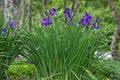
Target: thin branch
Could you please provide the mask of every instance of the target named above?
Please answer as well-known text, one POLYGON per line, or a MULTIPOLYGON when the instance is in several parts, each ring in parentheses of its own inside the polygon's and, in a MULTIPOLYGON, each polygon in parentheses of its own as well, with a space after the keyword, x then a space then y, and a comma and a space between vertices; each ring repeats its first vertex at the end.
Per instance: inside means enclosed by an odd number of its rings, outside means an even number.
POLYGON ((78 1, 79 0, 76 0, 76 8, 74 12, 73 17, 74 17, 79 7, 82 2, 82 0, 81 0, 79 4, 78 1))
POLYGON ((73 0, 72 3, 72 11, 74 11, 75 7, 75 0, 73 0))

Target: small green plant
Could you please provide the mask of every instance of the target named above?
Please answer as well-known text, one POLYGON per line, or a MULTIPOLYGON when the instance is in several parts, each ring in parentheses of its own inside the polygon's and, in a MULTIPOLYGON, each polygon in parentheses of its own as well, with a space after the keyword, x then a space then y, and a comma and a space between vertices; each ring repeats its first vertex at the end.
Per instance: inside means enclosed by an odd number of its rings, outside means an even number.
POLYGON ((36 73, 36 69, 33 64, 28 64, 26 60, 15 60, 9 68, 7 72, 10 79, 10 80, 14 80, 15 78, 20 79, 21 78, 29 80, 33 80, 35 77, 36 73), (34 77, 31 79, 29 78, 34 77))

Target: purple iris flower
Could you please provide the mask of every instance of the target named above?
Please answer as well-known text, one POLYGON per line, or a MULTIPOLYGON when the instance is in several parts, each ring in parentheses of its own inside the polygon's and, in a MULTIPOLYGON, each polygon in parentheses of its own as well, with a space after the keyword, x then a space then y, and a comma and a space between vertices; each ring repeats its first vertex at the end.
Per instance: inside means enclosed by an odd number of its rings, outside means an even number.
POLYGON ((17 28, 17 23, 16 25, 14 21, 10 21, 9 24, 9 26, 13 28, 17 28))
POLYGON ((13 28, 17 28, 17 27, 16 23, 13 27, 13 28))
POLYGON ((72 19, 72 15, 70 14, 67 16, 71 19, 72 19))
POLYGON ((2 34, 4 35, 6 33, 6 29, 4 28, 2 28, 2 34))
POLYGON ((51 25, 52 24, 52 20, 49 16, 48 18, 48 25, 51 25))
POLYGON ((65 8, 64 13, 64 17, 68 19, 68 23, 71 24, 73 24, 72 17, 71 13, 69 8, 65 8))
POLYGON ((70 9, 68 8, 67 7, 64 11, 64 17, 66 18, 70 18, 71 20, 72 16, 70 12, 70 9))
POLYGON ((81 25, 85 26, 89 25, 92 18, 92 16, 87 12, 85 12, 85 14, 78 22, 78 24, 83 24, 81 25))
POLYGON ((85 23, 87 22, 82 19, 79 19, 81 20, 77 23, 79 24, 83 24, 81 25, 86 26, 87 23, 85 23))
POLYGON ((55 12, 56 14, 56 9, 54 8, 52 8, 51 12, 50 10, 50 15, 53 16, 54 16, 55 12))
POLYGON ((47 26, 47 18, 42 18, 42 20, 41 25, 46 26, 47 26))
POLYGON ((87 24, 86 19, 82 18, 81 19, 78 23, 78 24, 82 24, 84 26, 88 25, 87 24))
POLYGON ((45 17, 47 18, 42 18, 42 20, 41 25, 44 26, 51 25, 52 23, 52 19, 49 17, 45 17))
POLYGON ((98 18, 96 18, 93 22, 93 26, 94 28, 99 29, 99 25, 97 24, 98 22, 98 18))
POLYGON ((27 61, 28 64, 31 64, 32 62, 29 58, 27 61))
POLYGON ((10 27, 13 27, 14 26, 14 22, 12 21, 10 21, 9 24, 10 27))
POLYGON ((95 24, 93 24, 94 28, 99 29, 99 25, 95 24))

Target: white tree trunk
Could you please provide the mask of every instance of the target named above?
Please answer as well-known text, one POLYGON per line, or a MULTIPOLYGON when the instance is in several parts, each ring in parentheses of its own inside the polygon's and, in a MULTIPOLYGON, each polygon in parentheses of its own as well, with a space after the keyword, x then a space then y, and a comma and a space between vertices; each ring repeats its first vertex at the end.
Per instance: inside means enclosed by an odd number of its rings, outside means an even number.
POLYGON ((13 19, 16 24, 18 24, 19 11, 20 4, 19 1, 21 0, 13 0, 13 19))
POLYGON ((5 25, 8 23, 10 14, 10 2, 8 0, 4 0, 4 13, 5 25))
POLYGON ((9 20, 13 20, 17 25, 18 23, 19 9, 19 0, 4 0, 4 15, 5 21, 5 25, 8 24, 9 20))

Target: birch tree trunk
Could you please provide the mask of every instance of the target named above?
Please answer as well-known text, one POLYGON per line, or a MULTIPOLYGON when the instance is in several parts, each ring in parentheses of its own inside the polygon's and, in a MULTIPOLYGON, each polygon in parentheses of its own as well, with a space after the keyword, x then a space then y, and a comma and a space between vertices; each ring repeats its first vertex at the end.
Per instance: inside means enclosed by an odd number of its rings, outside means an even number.
POLYGON ((10 21, 8 20, 13 20, 17 25, 18 23, 19 9, 19 4, 20 6, 19 0, 4 0, 4 15, 5 21, 5 25, 10 21))
POLYGON ((25 9, 26 1, 24 0, 22 0, 22 16, 20 28, 24 28, 23 27, 25 20, 26 12, 25 14, 26 8, 25 9))
POLYGON ((13 0, 13 19, 16 24, 18 24, 19 11, 20 4, 20 0, 13 0))
POLYGON ((10 10, 10 4, 11 4, 8 0, 4 0, 4 13, 5 25, 9 22, 10 10))
POLYGON ((29 31, 31 31, 32 27, 32 18, 31 20, 32 16, 32 0, 29 0, 28 5, 28 19, 29 27, 29 31))
POLYGON ((117 25, 115 29, 112 41, 111 50, 112 55, 114 59, 119 60, 120 60, 120 54, 118 50, 120 38, 120 18, 117 13, 116 10, 115 6, 114 5, 114 1, 113 0, 109 0, 110 9, 114 19, 117 25))

